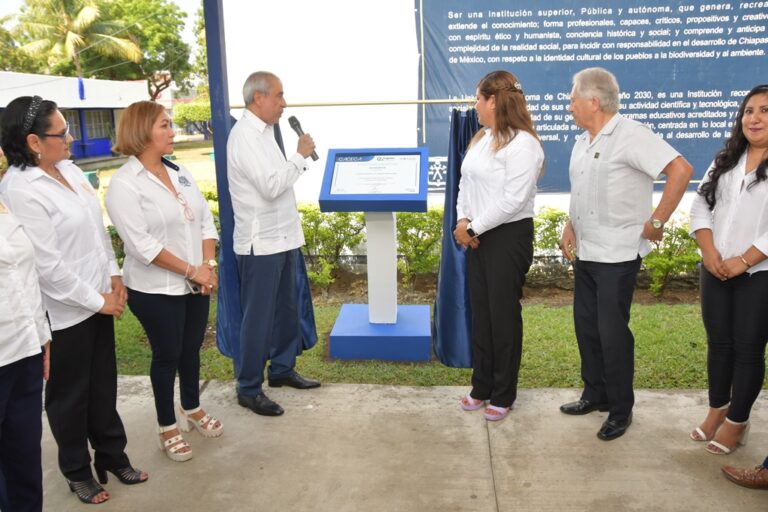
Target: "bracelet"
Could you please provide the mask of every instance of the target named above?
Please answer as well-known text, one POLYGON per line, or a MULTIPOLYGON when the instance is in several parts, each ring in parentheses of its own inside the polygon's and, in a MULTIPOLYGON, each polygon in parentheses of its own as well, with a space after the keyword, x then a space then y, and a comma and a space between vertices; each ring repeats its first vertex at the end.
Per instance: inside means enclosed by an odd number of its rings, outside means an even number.
POLYGON ((745 259, 743 255, 740 255, 739 257, 741 261, 745 264, 747 268, 749 268, 753 265, 750 265, 748 261, 745 259))
POLYGON ((186 279, 192 280, 196 277, 199 272, 200 268, 196 266, 192 268, 195 270, 193 274, 186 279))
POLYGON ((184 273, 186 279, 190 278, 189 277, 189 273, 190 265, 188 262, 184 273))

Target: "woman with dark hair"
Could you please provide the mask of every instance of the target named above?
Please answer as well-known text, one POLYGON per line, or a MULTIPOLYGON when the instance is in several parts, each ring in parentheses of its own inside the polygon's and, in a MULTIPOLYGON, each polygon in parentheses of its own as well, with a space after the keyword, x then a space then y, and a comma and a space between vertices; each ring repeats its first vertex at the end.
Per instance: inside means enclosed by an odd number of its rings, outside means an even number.
POLYGON ((122 422, 116 408, 117 379, 113 317, 121 317, 127 297, 109 238, 103 225, 101 208, 95 192, 80 169, 69 160, 69 145, 72 140, 66 121, 54 102, 44 100, 38 96, 24 96, 11 101, 4 112, 1 127, 2 147, 10 167, 0 184, 0 195, 19 221, 33 246, 40 287, 52 330, 52 342, 50 346, 50 376, 45 391, 45 406, 51 431, 59 448, 59 466, 73 492, 85 503, 103 503, 110 495, 93 479, 88 444, 89 440, 95 453, 94 466, 102 484, 107 482, 107 471, 112 472, 124 485, 146 482, 147 474, 133 468, 124 450, 127 442, 122 422))
POLYGON ((703 262, 700 279, 702 318, 707 333, 708 351, 709 410, 703 423, 689 434, 694 441, 708 442, 705 449, 714 454, 728 454, 747 441, 750 411, 760 391, 765 375, 765 349, 768 338, 768 316, 763 311, 768 295, 768 192, 766 173, 768 166, 768 85, 761 85, 752 89, 745 97, 737 113, 730 136, 703 179, 691 209, 691 232, 700 247, 703 262))
POLYGON ((457 225, 454 232, 455 241, 468 249, 468 271, 472 317, 472 347, 473 361, 472 390, 459 404, 465 410, 475 410, 485 407, 484 417, 490 421, 501 420, 507 415, 516 398, 518 376, 521 359, 523 330, 520 301, 525 277, 533 259, 533 209, 537 180, 543 169, 544 153, 532 121, 520 83, 514 75, 505 71, 494 71, 481 79, 476 90, 478 119, 483 127, 472 140, 462 164, 457 203, 457 225))
POLYGON ((205 437, 217 437, 223 433, 222 424, 200 407, 199 394, 200 351, 208 319, 210 294, 217 288, 215 249, 218 236, 207 202, 187 170, 162 157, 173 152, 174 130, 170 119, 160 103, 141 101, 131 105, 123 112, 118 128, 115 150, 130 157, 112 178, 106 200, 108 211, 125 245, 126 256, 124 266, 129 306, 146 331, 152 349, 151 376, 158 424, 159 446, 171 460, 181 462, 192 458, 192 449, 178 430, 189 431, 190 425, 205 437), (180 387, 179 427, 174 409, 174 382, 178 371, 180 387))

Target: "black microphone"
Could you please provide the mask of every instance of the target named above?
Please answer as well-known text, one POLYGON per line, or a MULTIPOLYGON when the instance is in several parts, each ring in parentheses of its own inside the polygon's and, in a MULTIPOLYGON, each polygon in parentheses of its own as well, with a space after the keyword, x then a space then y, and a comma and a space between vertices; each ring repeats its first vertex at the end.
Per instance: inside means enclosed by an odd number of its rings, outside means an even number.
MULTIPOLYGON (((304 135, 304 133, 299 122, 295 116, 289 116, 288 120, 290 127, 296 132, 298 136, 304 135)), ((319 157, 315 151, 312 151, 311 157, 313 161, 317 161, 319 157)))

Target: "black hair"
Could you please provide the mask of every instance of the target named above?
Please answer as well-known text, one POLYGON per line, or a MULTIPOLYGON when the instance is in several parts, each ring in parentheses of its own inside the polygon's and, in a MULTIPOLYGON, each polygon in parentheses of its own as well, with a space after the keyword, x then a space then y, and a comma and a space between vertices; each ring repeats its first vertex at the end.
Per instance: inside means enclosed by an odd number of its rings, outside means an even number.
POLYGON ((51 116, 58 108, 55 102, 30 96, 22 96, 11 101, 4 110, 0 127, 0 144, 9 166, 16 166, 22 169, 37 165, 37 160, 28 146, 26 138, 31 132, 40 135, 44 134, 51 128, 51 116))
MULTIPOLYGON (((710 180, 702 185, 697 193, 705 198, 710 210, 713 210, 716 204, 716 193, 719 179, 722 175, 731 171, 738 163, 742 155, 747 149, 749 145, 743 131, 742 121, 747 103, 754 96, 758 94, 768 94, 768 84, 762 84, 755 87, 746 95, 734 119, 731 133, 724 146, 716 155, 714 161, 714 167, 708 172, 710 180)), ((748 187, 748 189, 767 178, 768 156, 758 164, 755 174, 756 178, 748 187)))

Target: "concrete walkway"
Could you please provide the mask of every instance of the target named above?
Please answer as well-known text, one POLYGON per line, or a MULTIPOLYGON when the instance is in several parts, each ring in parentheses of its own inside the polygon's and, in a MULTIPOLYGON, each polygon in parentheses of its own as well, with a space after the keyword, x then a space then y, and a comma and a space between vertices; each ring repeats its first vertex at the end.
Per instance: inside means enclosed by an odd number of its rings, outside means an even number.
POLYGON ((505 421, 489 424, 480 412, 461 412, 457 401, 468 389, 455 387, 405 387, 366 385, 326 385, 317 390, 273 389, 268 394, 287 409, 284 417, 260 417, 237 405, 232 382, 211 382, 204 386, 201 403, 226 425, 223 437, 206 440, 194 431, 187 436, 196 456, 185 464, 172 462, 156 449, 153 400, 148 377, 120 377, 119 408, 129 436, 128 452, 134 464, 150 473, 149 483, 126 487, 112 478, 107 486, 113 499, 97 507, 81 504, 68 489, 56 466, 56 448, 46 424, 43 445, 46 511, 220 511, 415 511, 517 511, 768 511, 768 492, 744 489, 728 482, 718 468, 725 463, 754 467, 768 454, 768 398, 764 392, 754 407, 750 443, 728 457, 711 455, 687 436, 706 411, 706 392, 638 391, 634 423, 624 438, 606 443, 594 437, 607 413, 573 417, 560 414, 558 405, 579 397, 574 389, 522 389, 515 408, 505 421))

